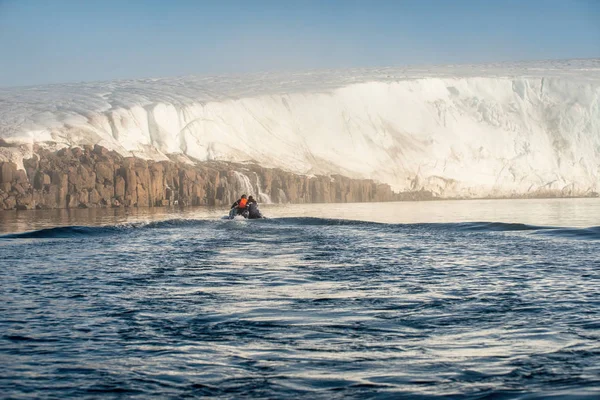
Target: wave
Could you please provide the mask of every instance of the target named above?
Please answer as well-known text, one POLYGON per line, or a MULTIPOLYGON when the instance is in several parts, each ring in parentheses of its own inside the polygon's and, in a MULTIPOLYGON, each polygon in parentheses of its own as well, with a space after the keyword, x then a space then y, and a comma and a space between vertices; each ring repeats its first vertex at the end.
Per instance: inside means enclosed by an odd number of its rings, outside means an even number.
POLYGON ((460 230, 471 231, 527 231, 538 230, 553 229, 550 227, 538 226, 519 223, 486 222, 470 222, 466 223, 448 224, 455 227, 460 230))
POLYGON ((536 235, 541 235, 558 238, 572 238, 600 240, 600 226, 583 228, 568 227, 539 226, 520 223, 484 222, 469 222, 467 223, 435 224, 432 225, 443 225, 447 228, 470 232, 503 232, 526 231, 536 235))
POLYGON ((91 226, 65 226, 61 227, 46 228, 32 231, 13 233, 0 236, 3 239, 35 239, 58 238, 71 238, 77 236, 91 236, 109 234, 113 233, 118 230, 116 226, 95 227, 91 226))
POLYGON ((561 237, 568 238, 591 239, 596 240, 600 240, 600 226, 594 226, 596 227, 582 228, 558 228, 548 229, 543 231, 533 232, 536 234, 541 234, 551 236, 561 237))
POLYGON ((539 226, 520 223, 486 222, 440 223, 391 224, 368 221, 307 217, 287 217, 283 218, 234 221, 220 219, 216 220, 198 219, 171 219, 159 221, 129 223, 116 225, 96 226, 67 226, 44 228, 38 230, 1 235, 0 239, 61 239, 81 237, 106 236, 144 230, 182 228, 192 228, 204 226, 238 227, 240 223, 250 225, 254 224, 284 226, 307 226, 356 227, 364 229, 386 229, 390 228, 398 232, 413 230, 433 230, 480 233, 509 232, 529 232, 533 234, 559 238, 600 240, 600 226, 583 228, 565 227, 539 226))
POLYGON ((209 224, 248 223, 258 223, 282 225, 327 226, 354 226, 387 225, 374 222, 349 220, 305 217, 297 218, 290 218, 267 219, 247 220, 241 220, 237 219, 233 221, 226 219, 213 220, 195 219, 184 219, 178 218, 158 221, 129 223, 114 225, 92 226, 65 226, 45 228, 37 230, 0 235, 0 239, 59 239, 66 238, 110 235, 129 232, 136 230, 196 227, 209 224))
POLYGON ((269 219, 264 221, 270 221, 266 223, 277 223, 295 225, 318 226, 389 226, 390 224, 375 222, 371 221, 353 220, 313 217, 284 217, 286 218, 269 219))
POLYGON ((203 223, 211 222, 206 220, 184 219, 171 219, 159 221, 129 223, 114 225, 92 226, 64 226, 47 228, 31 231, 1 235, 0 239, 50 239, 54 238, 58 239, 65 238, 96 236, 103 236, 129 232, 133 230, 146 229, 153 229, 183 227, 197 226, 203 223))

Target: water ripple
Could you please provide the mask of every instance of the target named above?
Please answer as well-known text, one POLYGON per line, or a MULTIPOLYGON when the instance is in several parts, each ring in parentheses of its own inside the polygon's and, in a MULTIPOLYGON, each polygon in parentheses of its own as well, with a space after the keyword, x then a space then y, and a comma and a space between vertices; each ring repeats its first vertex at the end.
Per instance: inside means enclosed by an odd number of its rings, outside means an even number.
POLYGON ((314 218, 285 218, 260 221, 235 221, 183 219, 96 227, 70 226, 1 236, 0 353, 3 361, 0 391, 5 398, 46 397, 50 398, 147 397, 374 398, 538 398, 559 397, 596 398, 600 393, 600 255, 597 250, 600 228, 563 228, 504 223, 385 224, 314 218))

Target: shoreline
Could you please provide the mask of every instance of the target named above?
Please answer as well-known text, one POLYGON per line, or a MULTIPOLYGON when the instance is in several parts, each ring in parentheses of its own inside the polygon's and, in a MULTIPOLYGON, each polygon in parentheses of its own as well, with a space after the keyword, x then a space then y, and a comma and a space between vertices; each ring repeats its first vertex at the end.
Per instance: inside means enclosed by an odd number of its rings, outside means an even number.
MULTIPOLYGON (((347 202, 331 202, 327 203, 323 202, 303 203, 260 203, 261 207, 273 207, 293 205, 321 205, 325 204, 334 205, 368 204, 393 203, 420 203, 443 202, 454 202, 467 201, 471 202, 480 201, 498 201, 505 200, 509 201, 530 200, 567 200, 590 199, 600 198, 599 194, 595 194, 587 196, 539 196, 501 197, 480 197, 466 198, 450 197, 446 198, 442 197, 436 197, 420 199, 396 199, 381 201, 347 202)), ((227 205, 209 205, 202 204, 198 205, 175 205, 153 206, 135 206, 101 207, 45 208, 23 209, 25 208, 0 209, 0 213, 7 213, 11 212, 18 213, 42 211, 56 211, 95 210, 143 210, 182 211, 201 208, 206 210, 221 209, 227 209, 227 205)))
POLYGON ((99 145, 60 149, 55 152, 38 148, 33 157, 23 161, 24 171, 11 162, 0 162, 0 210, 10 210, 141 207, 184 206, 223 206, 232 204, 242 193, 253 194, 261 203, 316 203, 389 201, 400 199, 390 186, 368 179, 354 179, 339 175, 300 175, 275 168, 265 168, 255 164, 244 164, 221 162, 203 162, 192 165, 177 160, 163 161, 154 161, 131 157, 124 157, 99 145))
POLYGON ((46 209, 107 208, 147 208, 177 206, 208 206, 217 207, 230 205, 243 193, 254 195, 262 203, 291 204, 362 203, 406 201, 503 200, 566 198, 599 198, 600 194, 591 190, 588 194, 565 195, 565 191, 540 190, 530 194, 466 197, 442 197, 424 189, 398 192, 394 192, 390 185, 367 179, 355 179, 340 175, 301 175, 275 168, 266 168, 254 163, 237 163, 217 161, 186 163, 179 160, 155 161, 123 156, 98 145, 87 145, 53 151, 37 147, 32 158, 23 160, 24 171, 11 162, 0 162, 0 211, 46 209))

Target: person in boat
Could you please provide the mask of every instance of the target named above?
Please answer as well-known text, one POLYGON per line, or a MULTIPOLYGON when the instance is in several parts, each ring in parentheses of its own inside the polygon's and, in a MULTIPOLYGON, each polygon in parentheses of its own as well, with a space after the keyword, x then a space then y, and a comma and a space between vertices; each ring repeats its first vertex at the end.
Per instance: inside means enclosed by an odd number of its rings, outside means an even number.
POLYGON ((234 218, 237 215, 243 215, 247 210, 248 199, 246 195, 247 194, 242 194, 241 198, 234 202, 230 210, 230 215, 229 213, 230 218, 234 218))
POLYGON ((254 196, 249 196, 248 201, 247 207, 248 213, 248 218, 250 219, 254 219, 263 218, 263 216, 258 208, 258 205, 256 201, 253 197, 254 196))

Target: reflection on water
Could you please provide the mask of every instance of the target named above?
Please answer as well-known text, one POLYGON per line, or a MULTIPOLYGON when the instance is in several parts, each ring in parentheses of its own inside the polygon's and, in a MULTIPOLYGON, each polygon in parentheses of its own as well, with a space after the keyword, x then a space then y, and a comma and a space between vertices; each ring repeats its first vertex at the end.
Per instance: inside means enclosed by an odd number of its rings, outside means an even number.
POLYGON ((292 217, 296 216, 345 219, 387 223, 447 223, 470 222, 499 222, 554 226, 583 227, 600 225, 600 199, 588 198, 584 199, 530 199, 508 200, 476 200, 376 203, 330 204, 317 204, 286 206, 267 211, 275 217, 285 216, 292 217))
POLYGON ((97 209, 67 209, 45 210, 10 211, 0 212, 0 232, 6 233, 13 232, 22 232, 56 226, 93 226, 121 224, 127 222, 137 222, 152 221, 196 215, 200 218, 217 218, 223 212, 208 208, 201 208, 196 211, 173 208, 133 208, 129 209, 119 208, 99 208, 97 209))
MULTIPOLYGON (((261 205, 264 214, 271 218, 290 217, 312 217, 357 220, 386 223, 410 223, 491 222, 521 223, 535 225, 572 227, 586 227, 600 225, 600 199, 533 199, 511 200, 476 200, 378 203, 322 204, 290 205, 261 205)), ((223 208, 194 207, 182 209, 176 208, 86 209, 17 211, 8 211, 0 212, 0 232, 6 233, 33 230, 54 226, 69 226, 78 225, 85 226, 112 225, 127 222, 142 222, 157 221, 172 218, 215 219, 227 215, 227 209, 223 208)))

